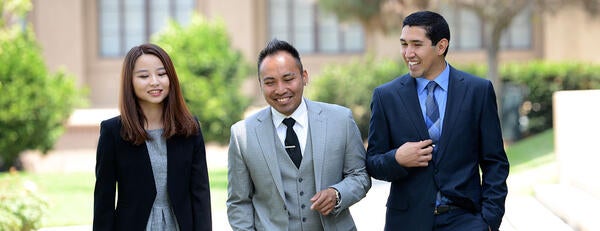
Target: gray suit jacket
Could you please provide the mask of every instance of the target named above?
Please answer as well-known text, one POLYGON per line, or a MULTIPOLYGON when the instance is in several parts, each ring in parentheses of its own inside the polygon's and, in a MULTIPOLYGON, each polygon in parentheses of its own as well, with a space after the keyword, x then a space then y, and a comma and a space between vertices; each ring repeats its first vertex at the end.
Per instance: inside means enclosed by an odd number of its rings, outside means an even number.
MULTIPOLYGON (((276 135, 269 106, 244 120, 236 123, 231 128, 231 136, 228 153, 228 187, 227 210, 229 221, 233 230, 287 230, 288 224, 288 215, 287 208, 284 202, 284 194, 280 168, 277 158, 276 145, 283 145, 276 142, 276 135)), ((371 181, 365 167, 365 149, 358 129, 354 121, 350 110, 340 106, 312 101, 305 99, 308 111, 309 131, 313 145, 314 173, 317 192, 332 186, 338 189, 343 199, 340 208, 327 216, 321 216, 321 222, 325 230, 355 230, 354 222, 347 208, 364 197, 371 186, 371 181)))

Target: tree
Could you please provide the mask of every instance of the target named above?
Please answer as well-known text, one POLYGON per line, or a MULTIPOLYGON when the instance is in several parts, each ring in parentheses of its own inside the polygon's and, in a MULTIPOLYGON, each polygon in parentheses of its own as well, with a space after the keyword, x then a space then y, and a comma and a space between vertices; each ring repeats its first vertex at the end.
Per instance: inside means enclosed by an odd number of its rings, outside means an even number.
POLYGON ((568 4, 580 4, 591 14, 596 14, 600 5, 599 0, 577 0, 573 1, 563 0, 487 0, 483 1, 473 0, 445 0, 449 3, 470 11, 476 14, 484 26, 484 43, 486 51, 488 71, 487 78, 493 82, 498 100, 499 105, 501 105, 501 93, 503 89, 502 81, 499 74, 499 58, 500 42, 502 35, 509 27, 516 16, 528 7, 532 7, 536 11, 540 13, 547 12, 554 12, 568 4))
POLYGON ((0 76, 0 91, 2 95, 0 99, 0 107, 2 111, 0 115, 0 171, 12 166, 18 166, 18 156, 22 151, 30 149, 38 149, 45 153, 51 149, 63 130, 63 124, 67 120, 78 100, 78 93, 73 77, 62 71, 55 73, 49 73, 41 54, 41 48, 37 43, 32 30, 27 25, 24 30, 15 19, 21 16, 31 8, 31 3, 26 0, 0 0, 0 7, 0 76))
MULTIPOLYGON (((540 13, 548 11, 553 12, 569 4, 579 4, 585 8, 590 14, 595 15, 600 9, 600 0, 444 0, 448 3, 470 11, 476 14, 484 25, 484 37, 488 69, 487 78, 493 82, 495 89, 499 105, 501 105, 502 82, 500 79, 498 67, 499 63, 498 57, 501 36, 511 24, 516 15, 520 13, 529 6, 540 13)), ((420 0, 319 0, 320 6, 329 11, 337 15, 340 20, 355 20, 360 22, 369 31, 379 30, 387 33, 390 29, 390 25, 397 27, 398 23, 407 11, 418 9, 434 8, 428 0, 418 1, 420 0), (395 16, 388 16, 392 14, 395 16)))

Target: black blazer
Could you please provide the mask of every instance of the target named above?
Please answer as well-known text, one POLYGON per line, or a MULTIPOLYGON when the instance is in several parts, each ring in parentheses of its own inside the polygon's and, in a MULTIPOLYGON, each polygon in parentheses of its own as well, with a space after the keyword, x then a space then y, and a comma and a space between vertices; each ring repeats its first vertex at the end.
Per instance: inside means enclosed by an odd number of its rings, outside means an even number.
POLYGON ((393 230, 432 230, 435 195, 438 189, 460 206, 473 212, 479 213, 493 230, 497 230, 504 214, 504 204, 507 193, 506 181, 509 171, 509 164, 504 150, 494 90, 490 81, 457 70, 450 66, 447 102, 442 132, 437 151, 428 167, 416 168, 405 168, 397 163, 394 156, 396 149, 404 143, 429 139, 429 135, 423 118, 417 95, 415 79, 406 74, 374 89, 371 106, 372 112, 367 153, 367 169, 373 178, 392 182, 387 204, 388 209, 393 209, 395 216, 387 218, 386 226, 393 230), (480 167, 482 172, 482 179, 479 172, 480 167))
MULTIPOLYGON (((97 151, 96 164, 96 179, 94 195, 94 211, 93 230, 145 230, 156 194, 155 182, 147 149, 145 143, 141 145, 135 145, 122 139, 120 132, 122 125, 121 118, 118 116, 101 122, 100 134, 97 151), (115 208, 115 193, 118 189, 118 197, 115 208)), ((201 130, 197 135, 186 138, 181 136, 175 136, 167 140, 167 171, 168 193, 180 230, 212 230, 209 183, 206 160, 205 147, 201 130)))

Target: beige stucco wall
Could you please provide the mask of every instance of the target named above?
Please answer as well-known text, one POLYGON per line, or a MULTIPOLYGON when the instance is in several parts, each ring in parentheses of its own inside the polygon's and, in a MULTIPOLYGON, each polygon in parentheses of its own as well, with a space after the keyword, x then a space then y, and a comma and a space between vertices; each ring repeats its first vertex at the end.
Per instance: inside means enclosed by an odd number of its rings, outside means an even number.
POLYGON ((210 19, 215 20, 213 19, 223 20, 230 35, 231 41, 233 46, 241 51, 247 60, 251 60, 255 57, 254 55, 257 48, 256 46, 256 42, 258 38, 258 34, 262 34, 264 27, 260 28, 257 16, 259 12, 257 8, 261 4, 256 4, 257 1, 222 0, 210 0, 204 2, 206 15, 210 19))
POLYGON ((81 86, 85 84, 85 64, 84 57, 85 52, 84 41, 84 19, 82 14, 83 4, 83 0, 55 0, 51 1, 43 0, 33 0, 33 10, 30 15, 31 20, 38 40, 43 49, 43 56, 50 71, 55 72, 60 68, 64 68, 75 76, 77 80, 77 84, 81 86))
POLYGON ((553 14, 547 14, 544 18, 545 29, 544 34, 544 51, 545 53, 544 58, 548 60, 561 61, 583 61, 587 62, 600 63, 600 55, 598 55, 599 48, 596 46, 600 35, 600 14, 594 17, 582 11, 580 6, 566 7, 553 14))
MULTIPOLYGON (((34 9, 30 16, 40 43, 44 50, 43 54, 50 69, 54 71, 61 67, 66 67, 68 71, 76 76, 78 85, 88 88, 90 107, 97 108, 113 108, 117 106, 118 90, 122 58, 103 58, 98 55, 98 43, 97 0, 33 0, 34 9)), ((600 37, 600 18, 591 18, 576 8, 571 8, 554 15, 545 16, 534 20, 533 50, 501 52, 500 57, 501 62, 525 62, 531 60, 545 58, 551 60, 576 60, 600 62, 600 57, 594 52, 593 45, 596 39, 600 37)), ((241 51, 248 62, 254 66, 257 53, 269 39, 267 35, 268 17, 267 0, 240 1, 234 0, 197 0, 197 11, 211 19, 222 19, 231 37, 232 46, 241 51)), ((399 31, 387 35, 377 34, 367 35, 367 49, 375 52, 377 58, 400 58, 399 31)), ((303 54, 302 58, 311 76, 316 77, 326 65, 333 63, 345 63, 364 55, 360 54, 303 54)), ((454 64, 480 62, 486 59, 484 51, 459 51, 451 49, 447 59, 454 64)), ((249 79, 248 89, 251 94, 258 93, 252 81, 256 77, 253 72, 249 79)))

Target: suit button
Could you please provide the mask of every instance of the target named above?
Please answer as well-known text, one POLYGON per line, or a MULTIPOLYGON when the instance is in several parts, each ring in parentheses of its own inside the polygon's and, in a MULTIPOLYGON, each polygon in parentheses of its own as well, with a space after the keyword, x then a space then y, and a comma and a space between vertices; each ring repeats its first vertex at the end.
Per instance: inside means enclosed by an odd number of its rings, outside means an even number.
POLYGON ((303 180, 303 178, 299 178, 299 182, 302 182, 303 180))
POLYGON ((285 205, 284 207, 284 211, 287 211, 287 207, 285 205))
POLYGON ((303 209, 306 207, 305 204, 302 204, 301 207, 303 209))
POLYGON ((304 216, 302 219, 302 222, 306 222, 306 218, 304 216))
POLYGON ((298 194, 301 196, 303 196, 304 192, 302 191, 298 194))

